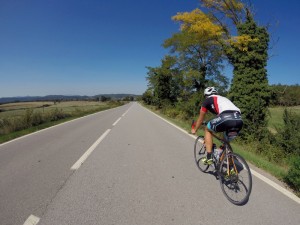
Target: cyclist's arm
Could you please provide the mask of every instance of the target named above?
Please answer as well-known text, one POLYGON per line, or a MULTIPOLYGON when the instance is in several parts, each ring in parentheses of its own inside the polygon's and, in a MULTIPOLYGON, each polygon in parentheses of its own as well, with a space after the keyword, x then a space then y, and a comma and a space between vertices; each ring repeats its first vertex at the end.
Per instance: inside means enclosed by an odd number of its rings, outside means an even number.
POLYGON ((200 110, 200 113, 198 118, 196 122, 195 128, 193 129, 192 129, 191 133, 194 134, 197 132, 197 131, 201 126, 204 120, 204 119, 206 112, 202 110, 200 110))

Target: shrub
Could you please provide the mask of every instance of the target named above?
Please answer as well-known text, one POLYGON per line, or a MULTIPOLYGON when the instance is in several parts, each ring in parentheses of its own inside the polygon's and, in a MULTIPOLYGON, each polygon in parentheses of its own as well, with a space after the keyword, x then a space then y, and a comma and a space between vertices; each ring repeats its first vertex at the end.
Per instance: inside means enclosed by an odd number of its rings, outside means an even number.
POLYGON ((67 118, 70 115, 66 113, 64 113, 62 109, 55 108, 50 114, 50 120, 53 121, 57 121, 61 119, 67 118))
POLYGON ((10 120, 9 120, 5 118, 1 119, 0 120, 0 135, 9 133, 10 131, 11 124, 10 120))
POLYGON ((22 127, 26 127, 26 128, 31 126, 32 124, 33 109, 27 109, 22 119, 23 120, 20 125, 22 127))
POLYGON ((35 126, 42 124, 42 123, 46 121, 44 119, 42 113, 38 112, 34 112, 32 116, 32 125, 35 126))
POLYGON ((300 156, 293 156, 291 160, 291 164, 287 174, 284 178, 284 181, 290 185, 292 187, 298 192, 300 192, 300 156))
POLYGON ((173 107, 169 106, 169 107, 164 108, 163 113, 169 117, 174 118, 176 118, 178 114, 179 113, 175 107, 173 107))
POLYGON ((284 123, 284 127, 278 130, 278 134, 276 137, 277 143, 284 151, 286 153, 290 155, 296 155, 300 156, 300 116, 294 113, 290 112, 286 109, 284 111, 283 117, 284 123))

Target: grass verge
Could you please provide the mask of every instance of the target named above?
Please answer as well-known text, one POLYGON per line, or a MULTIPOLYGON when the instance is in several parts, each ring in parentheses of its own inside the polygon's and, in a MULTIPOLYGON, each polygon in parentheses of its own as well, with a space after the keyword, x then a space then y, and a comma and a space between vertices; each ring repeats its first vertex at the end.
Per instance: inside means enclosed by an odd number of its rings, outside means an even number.
POLYGON ((60 124, 69 121, 88 115, 102 111, 120 106, 122 104, 107 104, 107 105, 100 107, 82 111, 78 111, 76 114, 71 114, 71 116, 61 119, 53 121, 46 122, 42 124, 35 126, 29 127, 29 128, 18 131, 11 132, 7 134, 4 134, 0 135, 0 144, 9 141, 34 132, 60 124))
MULTIPOLYGON (((243 157, 245 158, 245 160, 257 167, 262 169, 275 177, 280 180, 283 181, 283 177, 285 176, 287 172, 287 168, 286 166, 282 166, 271 162, 261 156, 256 154, 252 151, 249 150, 254 146, 239 143, 237 142, 232 142, 231 144, 235 152, 239 154, 243 157)), ((171 118, 163 114, 158 110, 155 110, 155 108, 147 105, 142 104, 144 105, 144 106, 160 116, 165 119, 180 127, 188 132, 190 132, 191 128, 191 122, 178 120, 178 119, 171 118)), ((204 135, 204 133, 201 129, 199 132, 198 130, 198 135, 204 135)), ((216 143, 217 145, 220 143, 216 143)))

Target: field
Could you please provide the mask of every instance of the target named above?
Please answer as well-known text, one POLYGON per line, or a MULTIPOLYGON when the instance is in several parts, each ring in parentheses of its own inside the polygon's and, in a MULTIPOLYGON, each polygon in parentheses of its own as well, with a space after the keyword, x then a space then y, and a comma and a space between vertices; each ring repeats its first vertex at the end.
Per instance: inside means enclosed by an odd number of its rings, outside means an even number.
POLYGON ((93 113, 105 110, 111 108, 119 106, 123 104, 123 102, 115 101, 102 102, 90 101, 64 101, 60 102, 24 102, 4 104, 0 105, 0 143, 2 143, 27 134, 70 120, 87 115, 93 113))
POLYGON ((53 102, 29 102, 11 103, 0 105, 0 119, 2 118, 15 117, 19 117, 23 116, 26 112, 26 110, 33 110, 33 112, 35 112, 46 113, 56 109, 62 110, 65 113, 71 113, 79 110, 82 111, 91 111, 103 108, 107 108, 108 107, 108 103, 104 102, 100 102, 76 101, 68 101, 66 102, 55 103, 53 102))
MULTIPOLYGON (((276 128, 283 126, 283 113, 285 108, 283 107, 273 107, 269 108, 269 118, 268 125, 269 129, 273 132, 276 132, 276 128)), ((287 110, 289 110, 292 112, 300 115, 300 106, 296 106, 294 107, 287 107, 287 110)))

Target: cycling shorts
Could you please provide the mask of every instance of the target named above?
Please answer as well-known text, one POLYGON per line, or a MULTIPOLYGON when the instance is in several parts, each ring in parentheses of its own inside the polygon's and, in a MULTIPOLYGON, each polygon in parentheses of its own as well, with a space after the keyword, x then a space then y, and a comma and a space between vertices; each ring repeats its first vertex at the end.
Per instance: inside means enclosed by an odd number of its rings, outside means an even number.
POLYGON ((215 132, 234 131, 238 133, 242 128, 243 124, 243 123, 240 112, 236 111, 225 111, 217 116, 217 117, 211 120, 207 123, 207 128, 212 131, 215 132))

